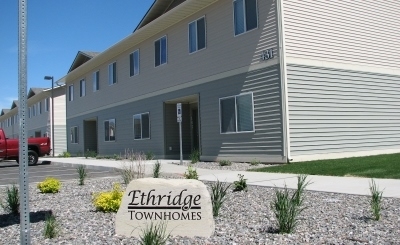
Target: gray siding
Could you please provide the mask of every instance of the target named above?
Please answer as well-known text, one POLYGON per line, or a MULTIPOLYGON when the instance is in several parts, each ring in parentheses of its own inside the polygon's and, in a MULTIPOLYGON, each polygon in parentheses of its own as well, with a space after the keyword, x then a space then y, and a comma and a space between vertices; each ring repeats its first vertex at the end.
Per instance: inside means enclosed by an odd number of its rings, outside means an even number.
POLYGON ((393 0, 387 1, 365 0, 350 0, 336 1, 314 0, 316 1, 283 0, 284 14, 286 50, 288 58, 289 57, 326 61, 352 63, 360 65, 364 65, 397 69, 400 67, 400 60, 398 57, 400 50, 399 39, 400 41, 400 1, 393 0))
MULTIPOLYGON (((135 151, 151 151, 158 157, 166 157, 179 154, 176 150, 179 146, 175 104, 164 104, 166 102, 187 96, 199 94, 199 101, 201 152, 203 160, 211 160, 224 159, 250 161, 255 158, 268 162, 282 162, 282 120, 279 66, 274 65, 269 67, 233 76, 220 79, 204 84, 198 85, 142 100, 130 103, 67 120, 68 131, 71 126, 79 126, 79 144, 68 144, 68 150, 74 153, 83 151, 83 120, 98 117, 98 136, 99 154, 106 155, 124 153, 124 149, 131 149, 135 151), (245 92, 253 92, 254 96, 255 132, 249 133, 227 134, 220 134, 219 115, 219 98, 236 95, 245 92), (150 112, 151 139, 145 140, 133 140, 133 114, 150 112), (116 142, 104 142, 104 131, 103 120, 116 118, 116 142), (165 146, 172 146, 172 152, 167 151, 165 146), (164 105, 167 109, 165 111, 169 116, 164 115, 164 105)), ((184 116, 183 133, 184 145, 184 152, 189 153, 191 144, 189 120, 184 116)), ((184 115, 189 115, 189 106, 184 104, 183 111, 184 115)))
POLYGON ((215 3, 149 39, 119 55, 93 70, 88 72, 81 77, 73 81, 68 81, 69 84, 74 84, 74 101, 67 103, 67 118, 85 114, 91 110, 100 110, 101 108, 139 96, 180 85, 203 78, 244 67, 259 64, 262 51, 273 47, 277 56, 277 47, 276 6, 275 0, 258 0, 259 14, 259 24, 258 28, 241 35, 234 37, 233 16, 233 0, 221 0, 215 3), (188 24, 202 16, 206 18, 207 43, 205 49, 192 54, 188 53, 188 24), (168 39, 168 63, 154 68, 154 41, 165 35, 168 39), (86 78, 87 88, 91 88, 92 80, 92 72, 100 70, 100 90, 95 92, 91 89, 87 89, 87 95, 79 98, 79 79, 86 78), (129 54, 136 49, 140 49, 140 74, 129 78, 129 54), (108 64, 117 61, 117 84, 108 86, 108 64))
POLYGON ((291 154, 295 161, 297 156, 309 155, 313 159, 312 155, 349 152, 358 152, 376 150, 400 150, 400 76, 387 75, 381 74, 312 67, 296 65, 288 65, 288 87, 290 138, 291 154))

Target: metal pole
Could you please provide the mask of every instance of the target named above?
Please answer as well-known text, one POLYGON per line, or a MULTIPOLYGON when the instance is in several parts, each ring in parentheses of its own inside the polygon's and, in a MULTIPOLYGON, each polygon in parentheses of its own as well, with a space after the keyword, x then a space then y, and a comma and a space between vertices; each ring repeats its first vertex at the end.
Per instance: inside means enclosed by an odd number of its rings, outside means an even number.
POLYGON ((52 85, 52 90, 51 94, 52 100, 51 107, 52 105, 52 116, 51 121, 52 119, 51 126, 52 132, 51 136, 52 148, 52 155, 54 158, 54 150, 55 152, 54 143, 54 79, 52 75, 51 79, 52 85))
POLYGON ((180 165, 184 164, 183 163, 183 159, 182 148, 182 123, 180 120, 179 125, 180 141, 180 165))
POLYGON ((29 245, 30 243, 30 227, 29 194, 28 164, 28 149, 26 132, 25 128, 25 124, 27 104, 27 31, 27 0, 19 0, 19 47, 18 51, 19 57, 18 69, 19 75, 18 83, 19 91, 19 97, 20 106, 18 111, 19 115, 19 167, 20 205, 20 244, 29 245))

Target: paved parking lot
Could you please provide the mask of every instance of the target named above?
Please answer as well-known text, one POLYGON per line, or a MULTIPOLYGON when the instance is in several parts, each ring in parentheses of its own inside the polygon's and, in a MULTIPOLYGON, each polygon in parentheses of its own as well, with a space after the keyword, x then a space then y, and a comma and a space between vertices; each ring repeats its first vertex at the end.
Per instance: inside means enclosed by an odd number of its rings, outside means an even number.
MULTIPOLYGON (((40 162, 36 165, 28 167, 28 172, 29 182, 31 183, 43 181, 47 177, 54 177, 62 181, 67 180, 78 179, 78 175, 76 167, 70 166, 65 166, 53 164, 49 162, 40 162)), ((19 165, 14 161, 4 161, 0 163, 0 185, 15 184, 19 184, 19 165)), ((88 173, 88 178, 96 178, 118 176, 119 174, 115 170, 104 168, 89 169, 91 168, 87 169, 88 173)))

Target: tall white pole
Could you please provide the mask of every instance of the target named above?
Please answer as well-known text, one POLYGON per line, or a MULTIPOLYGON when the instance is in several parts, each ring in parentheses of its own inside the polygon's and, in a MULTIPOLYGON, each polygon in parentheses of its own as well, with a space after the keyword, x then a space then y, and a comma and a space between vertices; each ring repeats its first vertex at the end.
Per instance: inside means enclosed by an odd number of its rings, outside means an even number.
POLYGON ((30 243, 30 225, 29 192, 28 165, 28 152, 25 118, 26 120, 27 98, 27 0, 19 0, 19 47, 18 51, 19 57, 18 69, 19 74, 18 79, 19 94, 18 96, 20 104, 18 111, 19 115, 19 167, 20 175, 19 173, 20 207, 20 244, 29 245, 30 243))

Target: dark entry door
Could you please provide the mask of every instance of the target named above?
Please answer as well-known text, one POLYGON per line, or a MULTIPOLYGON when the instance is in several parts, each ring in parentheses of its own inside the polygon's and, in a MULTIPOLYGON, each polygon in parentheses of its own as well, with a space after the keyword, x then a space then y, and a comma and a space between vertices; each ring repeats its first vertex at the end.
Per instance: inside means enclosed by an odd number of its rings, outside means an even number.
POLYGON ((198 121, 198 109, 193 109, 191 113, 192 131, 192 146, 193 150, 196 149, 198 150, 199 148, 199 138, 198 121))

